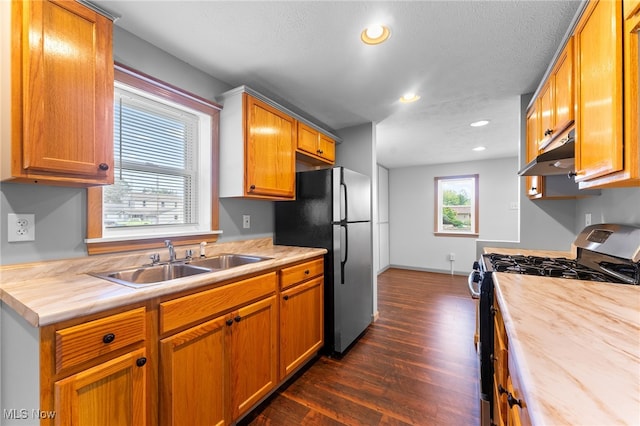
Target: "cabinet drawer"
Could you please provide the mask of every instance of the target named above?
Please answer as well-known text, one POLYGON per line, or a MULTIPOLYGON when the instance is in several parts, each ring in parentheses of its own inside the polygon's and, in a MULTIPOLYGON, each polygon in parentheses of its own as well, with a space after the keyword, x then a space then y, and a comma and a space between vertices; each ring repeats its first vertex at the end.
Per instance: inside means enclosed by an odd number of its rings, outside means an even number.
POLYGON ((276 288, 276 272, 270 273, 225 285, 220 287, 161 303, 160 308, 160 332, 165 333, 183 326, 203 320, 207 318, 232 309, 275 292, 276 288))
POLYGON ((139 308, 133 310, 59 330, 55 332, 56 358, 56 371, 58 371, 82 363, 91 359, 114 351, 145 339, 145 308, 139 308))
POLYGON ((314 260, 297 265, 285 268, 282 269, 280 273, 280 288, 284 289, 298 283, 320 275, 324 273, 323 258, 314 260))

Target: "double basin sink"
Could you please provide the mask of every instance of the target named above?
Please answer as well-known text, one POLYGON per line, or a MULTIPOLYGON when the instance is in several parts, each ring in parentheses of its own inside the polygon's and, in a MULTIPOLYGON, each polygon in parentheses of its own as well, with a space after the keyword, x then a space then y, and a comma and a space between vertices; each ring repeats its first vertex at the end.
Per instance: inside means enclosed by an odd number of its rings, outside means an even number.
POLYGON ((223 254, 208 258, 198 258, 187 261, 151 265, 116 271, 91 273, 91 275, 120 284, 135 288, 139 288, 180 278, 223 270, 271 259, 272 258, 251 255, 237 254, 223 254))

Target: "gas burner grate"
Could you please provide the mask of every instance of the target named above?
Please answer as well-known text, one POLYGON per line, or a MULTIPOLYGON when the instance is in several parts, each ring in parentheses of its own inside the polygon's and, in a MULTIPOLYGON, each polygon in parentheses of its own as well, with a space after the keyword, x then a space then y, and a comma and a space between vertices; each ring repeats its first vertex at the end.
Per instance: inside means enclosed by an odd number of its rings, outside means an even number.
POLYGON ((599 272, 581 265, 574 260, 565 258, 555 258, 531 256, 519 255, 511 255, 491 254, 489 256, 493 271, 518 274, 542 276, 603 282, 608 282, 612 281, 611 277, 599 272))

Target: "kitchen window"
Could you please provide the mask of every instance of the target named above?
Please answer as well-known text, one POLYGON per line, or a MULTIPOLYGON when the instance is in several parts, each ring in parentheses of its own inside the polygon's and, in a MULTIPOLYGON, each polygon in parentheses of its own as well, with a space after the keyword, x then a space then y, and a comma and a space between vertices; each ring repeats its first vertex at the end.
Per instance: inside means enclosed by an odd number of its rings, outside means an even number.
POLYGON ((218 222, 217 171, 219 106, 125 67, 116 64, 114 91, 114 185, 88 189, 88 249, 90 254, 152 247, 160 244, 166 237, 185 244, 216 240, 218 222))
POLYGON ((478 201, 479 175, 466 175, 434 178, 435 210, 435 221, 434 232, 436 236, 464 236, 477 237, 479 233, 479 205, 478 201))

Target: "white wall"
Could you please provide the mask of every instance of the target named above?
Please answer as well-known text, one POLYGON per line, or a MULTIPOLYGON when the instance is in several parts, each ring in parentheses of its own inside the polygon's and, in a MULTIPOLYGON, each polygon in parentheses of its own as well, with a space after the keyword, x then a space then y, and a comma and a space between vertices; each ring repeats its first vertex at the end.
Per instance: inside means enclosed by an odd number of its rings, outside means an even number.
POLYGON ((464 237, 443 237, 434 235, 434 177, 473 174, 479 174, 479 231, 481 239, 504 240, 516 241, 518 236, 518 210, 510 208, 512 204, 518 202, 518 159, 513 157, 502 159, 393 169, 389 171, 390 235, 390 263, 394 266, 441 272, 451 272, 452 267, 456 274, 467 274, 476 258, 476 239, 464 237), (454 253, 456 259, 453 263, 449 261, 449 253, 454 253))

